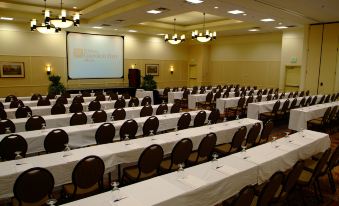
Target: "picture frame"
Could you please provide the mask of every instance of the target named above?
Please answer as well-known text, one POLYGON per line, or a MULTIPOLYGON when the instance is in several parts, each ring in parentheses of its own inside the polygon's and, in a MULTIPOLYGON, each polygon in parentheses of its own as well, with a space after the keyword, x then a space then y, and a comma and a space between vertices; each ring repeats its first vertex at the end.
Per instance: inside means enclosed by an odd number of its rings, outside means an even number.
POLYGON ((145 75, 159 76, 159 64, 145 64, 145 75))
POLYGON ((3 78, 23 78, 25 77, 25 73, 24 62, 0 62, 0 77, 3 78))

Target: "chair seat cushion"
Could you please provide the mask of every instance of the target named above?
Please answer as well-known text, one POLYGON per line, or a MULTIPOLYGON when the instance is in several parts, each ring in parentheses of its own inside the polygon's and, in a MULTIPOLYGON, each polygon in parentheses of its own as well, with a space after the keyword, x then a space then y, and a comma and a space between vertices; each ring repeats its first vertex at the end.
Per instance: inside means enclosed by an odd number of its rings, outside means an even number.
POLYGON ((270 112, 263 112, 265 113, 260 113, 260 116, 269 117, 273 117, 277 114, 270 112))
MULTIPOLYGON (((85 194, 97 192, 99 189, 99 185, 97 184, 92 185, 94 186, 85 189, 78 187, 75 195, 83 195, 85 194)), ((74 184, 71 183, 69 184, 64 185, 64 190, 66 194, 68 194, 72 195, 74 191, 75 187, 74 184)))
POLYGON ((312 172, 311 172, 304 170, 303 170, 299 177, 298 182, 297 180, 297 184, 302 186, 306 186, 310 180, 312 176, 312 172))
POLYGON ((161 162, 160 166, 160 170, 163 171, 167 171, 167 172, 179 170, 177 169, 179 168, 177 164, 173 164, 171 170, 170 169, 171 163, 171 159, 172 158, 168 157, 166 158, 161 162))
POLYGON ((320 125, 322 121, 322 118, 317 118, 315 119, 309 120, 307 123, 309 124, 320 125))
POLYGON ((215 146, 214 151, 216 151, 218 153, 225 155, 229 153, 231 148, 231 145, 227 143, 228 144, 223 144, 217 145, 215 146))
POLYGON ((203 162, 208 161, 208 157, 199 157, 197 161, 198 153, 199 152, 195 151, 193 152, 192 152, 187 160, 187 163, 190 165, 198 164, 203 162))
MULTIPOLYGON (((127 167, 123 169, 124 176, 133 181, 133 180, 137 180, 139 172, 139 170, 137 166, 129 166, 131 167, 127 167)), ((155 170, 149 173, 145 173, 141 172, 139 178, 140 180, 150 178, 156 175, 157 173, 157 171, 155 170)))

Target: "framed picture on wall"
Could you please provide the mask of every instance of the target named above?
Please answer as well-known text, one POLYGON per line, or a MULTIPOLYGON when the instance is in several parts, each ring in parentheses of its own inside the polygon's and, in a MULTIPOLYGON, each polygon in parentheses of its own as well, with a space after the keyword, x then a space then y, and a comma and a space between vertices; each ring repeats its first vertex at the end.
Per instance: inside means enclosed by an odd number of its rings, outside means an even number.
POLYGON ((3 78, 24 78, 25 76, 24 66, 24 62, 0 62, 0 77, 3 78))
POLYGON ((145 64, 145 75, 148 75, 159 76, 159 64, 145 64))

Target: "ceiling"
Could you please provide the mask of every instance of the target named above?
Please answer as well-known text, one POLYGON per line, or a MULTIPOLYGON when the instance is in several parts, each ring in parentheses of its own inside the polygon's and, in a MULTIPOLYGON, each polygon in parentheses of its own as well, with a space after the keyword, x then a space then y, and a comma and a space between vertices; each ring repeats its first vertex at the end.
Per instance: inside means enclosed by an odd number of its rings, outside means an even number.
MULTIPOLYGON (((217 31, 218 35, 229 35, 249 33, 249 29, 255 27, 259 27, 261 32, 267 32, 278 31, 275 27, 279 25, 301 27, 310 24, 339 21, 339 0, 206 0, 200 4, 192 4, 188 3, 184 0, 64 0, 62 6, 68 10, 68 15, 72 14, 76 11, 80 11, 81 15, 81 27, 87 28, 91 28, 95 26, 101 26, 103 30, 108 30, 124 32, 132 29, 141 33, 152 34, 169 33, 173 31, 173 22, 176 18, 176 30, 183 33, 190 34, 191 30, 201 29, 204 20, 203 13, 206 12, 206 28, 217 31), (165 8, 164 12, 160 14, 152 14, 146 13, 146 11, 160 8, 165 8), (246 15, 242 14, 235 15, 226 12, 235 9, 244 11, 246 15), (274 18, 275 22, 263 22, 259 20, 265 18, 274 18)), ((29 24, 30 19, 35 18, 39 21, 43 20, 42 10, 44 10, 44 0, 14 0, 0 1, 0 16, 13 17, 15 22, 25 23, 29 24)), ((53 15, 58 15, 60 12, 60 0, 47 0, 47 8, 51 10, 53 15)))

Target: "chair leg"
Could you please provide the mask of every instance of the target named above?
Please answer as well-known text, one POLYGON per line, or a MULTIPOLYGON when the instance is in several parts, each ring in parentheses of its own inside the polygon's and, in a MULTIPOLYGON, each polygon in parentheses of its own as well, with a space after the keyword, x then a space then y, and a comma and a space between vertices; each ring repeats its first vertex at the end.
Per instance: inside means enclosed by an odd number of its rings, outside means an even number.
POLYGON ((336 191, 336 187, 335 183, 331 170, 329 170, 328 173, 328 177, 330 185, 332 192, 333 193, 337 192, 336 191))

